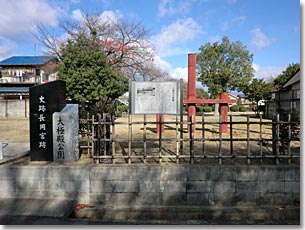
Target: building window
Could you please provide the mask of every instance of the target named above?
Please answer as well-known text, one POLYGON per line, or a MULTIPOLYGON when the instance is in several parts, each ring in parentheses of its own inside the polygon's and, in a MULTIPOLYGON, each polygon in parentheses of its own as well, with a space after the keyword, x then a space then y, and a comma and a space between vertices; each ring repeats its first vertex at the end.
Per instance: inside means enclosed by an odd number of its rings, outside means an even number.
POLYGON ((293 100, 298 99, 300 99, 300 90, 299 89, 297 90, 293 90, 292 93, 292 98, 293 100))
POLYGON ((274 100, 275 100, 275 93, 272 93, 271 95, 271 99, 274 100))
POLYGON ((22 70, 17 70, 16 73, 17 78, 18 77, 22 77, 22 70))
POLYGON ((296 109, 297 108, 297 104, 294 100, 292 103, 291 101, 291 107, 292 109, 296 109))

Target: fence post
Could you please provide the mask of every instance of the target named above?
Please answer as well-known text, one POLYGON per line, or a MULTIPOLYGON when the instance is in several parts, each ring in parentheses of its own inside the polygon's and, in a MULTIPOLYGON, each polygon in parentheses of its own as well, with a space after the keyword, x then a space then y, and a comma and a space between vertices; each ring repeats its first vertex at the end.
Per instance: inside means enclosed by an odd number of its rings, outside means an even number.
POLYGON ((232 113, 230 116, 230 151, 231 157, 235 157, 233 149, 233 134, 232 119, 232 113))
POLYGON ((146 135, 146 129, 147 123, 146 118, 146 114, 144 114, 144 121, 143 136, 143 140, 144 154, 144 158, 143 160, 145 164, 146 162, 147 154, 147 150, 146 135))
POLYGON ((184 112, 182 111, 184 111, 183 100, 183 79, 180 79, 180 155, 183 155, 183 116, 184 112))
POLYGON ((263 153, 262 148, 263 142, 263 138, 262 133, 263 135, 262 126, 263 126, 262 119, 262 114, 259 114, 260 118, 260 163, 264 162, 263 161, 263 153))
MULTIPOLYGON (((181 111, 180 118, 180 155, 183 155, 183 114, 181 111)), ((182 104, 181 106, 183 107, 182 104)))
POLYGON ((288 161, 288 162, 290 165, 292 160, 291 147, 291 114, 288 114, 288 147, 287 145, 288 149, 288 154, 290 157, 288 161))
POLYGON ((279 114, 277 114, 277 115, 273 117, 272 128, 273 147, 273 153, 275 156, 275 163, 278 164, 279 164, 279 122, 280 124, 279 114))
MULTIPOLYGON (((90 132, 89 134, 90 126, 90 116, 88 111, 87 114, 87 133, 86 131, 87 135, 87 151, 88 157, 90 152, 89 146, 90 148, 90 132)), ((92 137, 93 139, 93 136, 92 137)), ((92 156, 93 158, 93 155, 92 156)))
MULTIPOLYGON (((163 131, 159 130, 159 162, 161 165, 162 161, 162 132, 163 131)), ((158 122, 159 127, 162 127, 162 116, 161 114, 157 115, 159 116, 159 122, 158 120, 159 124, 158 122)))
MULTIPOLYGON (((101 126, 100 128, 101 124, 100 123, 102 118, 101 115, 102 114, 97 114, 98 123, 97 130, 97 150, 98 156, 101 156, 101 126)), ((97 163, 101 162, 99 161, 101 160, 97 159, 97 163)))
POLYGON ((131 162, 131 154, 132 148, 131 143, 132 145, 131 141, 132 143, 132 118, 130 113, 128 116, 128 164, 132 163, 131 162))
MULTIPOLYGON (((91 146, 92 148, 91 153, 93 161, 94 161, 94 157, 96 150, 95 152, 96 148, 96 145, 95 140, 94 140, 96 135, 95 134, 95 130, 94 123, 95 117, 96 116, 92 115, 92 130, 91 128, 92 134, 92 146, 91 146)), ((96 163, 98 163, 97 161, 96 163)))
POLYGON ((219 115, 219 147, 218 151, 219 155, 218 153, 219 165, 223 164, 222 163, 222 128, 223 124, 222 115, 219 115))
POLYGON ((115 121, 114 114, 111 115, 112 129, 111 141, 112 149, 112 163, 115 164, 115 121))
POLYGON ((107 123, 106 125, 107 119, 107 114, 105 113, 103 113, 103 117, 102 122, 103 123, 102 128, 103 126, 102 130, 103 144, 103 148, 104 156, 108 155, 108 147, 107 143, 108 143, 106 139, 107 139, 107 123))
POLYGON ((111 120, 111 115, 110 113, 106 113, 105 116, 105 136, 107 140, 105 140, 106 150, 106 155, 111 155, 111 131, 110 127, 111 127, 110 123, 112 119, 111 120))
POLYGON ((194 117, 192 114, 189 118, 190 123, 189 127, 190 139, 190 163, 193 164, 194 164, 194 125, 193 120, 194 122, 194 117))
POLYGON ((179 138, 179 127, 178 118, 178 114, 176 114, 176 162, 178 165, 179 161, 179 141, 180 143, 179 138))
POLYGON ((250 157, 251 152, 250 151, 250 126, 249 115, 247 115, 247 164, 249 165, 251 160, 250 157))
POLYGON ((203 155, 205 158, 205 117, 203 112, 202 114, 202 147, 203 155))

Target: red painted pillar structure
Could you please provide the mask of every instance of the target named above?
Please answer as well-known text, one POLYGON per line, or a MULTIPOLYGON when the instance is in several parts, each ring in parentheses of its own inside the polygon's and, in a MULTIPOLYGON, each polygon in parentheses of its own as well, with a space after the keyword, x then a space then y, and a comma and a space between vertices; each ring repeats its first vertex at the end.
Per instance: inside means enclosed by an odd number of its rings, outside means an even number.
POLYGON ((156 133, 159 133, 161 130, 161 133, 164 133, 164 114, 156 114, 156 122, 158 122, 156 125, 156 133), (159 122, 161 121, 162 122, 160 126, 159 122), (161 117, 161 120, 160 119, 161 117))
MULTIPOLYGON (((227 93, 221 93, 220 96, 220 101, 225 101, 225 103, 220 103, 220 114, 222 117, 222 121, 224 122, 228 122, 228 108, 229 94, 227 93)), ((227 134, 228 132, 228 124, 222 124, 222 132, 223 134, 227 134)))
MULTIPOLYGON (((187 99, 189 100, 196 99, 196 54, 188 54, 188 97, 187 99)), ((190 118, 193 114, 193 122, 197 121, 196 120, 196 104, 188 104, 188 121, 190 121, 190 118)), ((190 127, 188 124, 188 132, 190 131, 190 127)), ((193 132, 196 129, 194 124, 194 128, 193 132)))

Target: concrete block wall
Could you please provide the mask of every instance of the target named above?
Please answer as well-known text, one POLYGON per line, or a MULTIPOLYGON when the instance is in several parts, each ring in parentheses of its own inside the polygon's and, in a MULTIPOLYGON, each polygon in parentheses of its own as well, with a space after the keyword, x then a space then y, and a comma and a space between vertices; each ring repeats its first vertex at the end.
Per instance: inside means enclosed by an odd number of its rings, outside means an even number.
POLYGON ((92 204, 101 204, 107 206, 146 206, 157 205, 161 206, 176 205, 204 206, 221 205, 255 205, 259 206, 268 205, 293 205, 294 201, 300 198, 300 170, 298 166, 218 166, 196 165, 180 165, 170 166, 154 165, 94 166, 67 166, 63 165, 57 166, 47 165, 49 166, 0 166, 0 198, 14 198, 18 197, 41 198, 75 199, 79 202, 84 202, 92 204))
POLYGON ((25 99, 21 100, 0 100, 0 117, 7 117, 22 118, 29 117, 29 101, 28 99, 25 99))
POLYGON ((76 199, 85 202, 89 202, 89 172, 88 168, 78 167, 60 167, 55 166, 51 167, 45 166, 11 166, 13 167, 0 166, 0 198, 30 198, 34 199, 37 198, 66 199, 76 199))

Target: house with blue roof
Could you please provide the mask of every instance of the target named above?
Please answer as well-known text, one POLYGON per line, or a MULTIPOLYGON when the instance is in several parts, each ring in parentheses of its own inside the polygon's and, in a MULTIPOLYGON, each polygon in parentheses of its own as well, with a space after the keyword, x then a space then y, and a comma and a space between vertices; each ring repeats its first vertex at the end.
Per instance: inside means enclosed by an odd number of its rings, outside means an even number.
POLYGON ((52 81, 57 79, 56 68, 58 61, 57 57, 49 56, 13 56, 0 62, 0 67, 2 68, 1 73, 0 83, 25 83, 40 84, 46 82, 52 81))
POLYGON ((13 56, 0 62, 0 68, 1 72, 0 79, 0 99, 20 99, 29 97, 29 87, 51 81, 55 80, 58 78, 56 70, 56 66, 58 65, 58 58, 51 56, 13 56))

